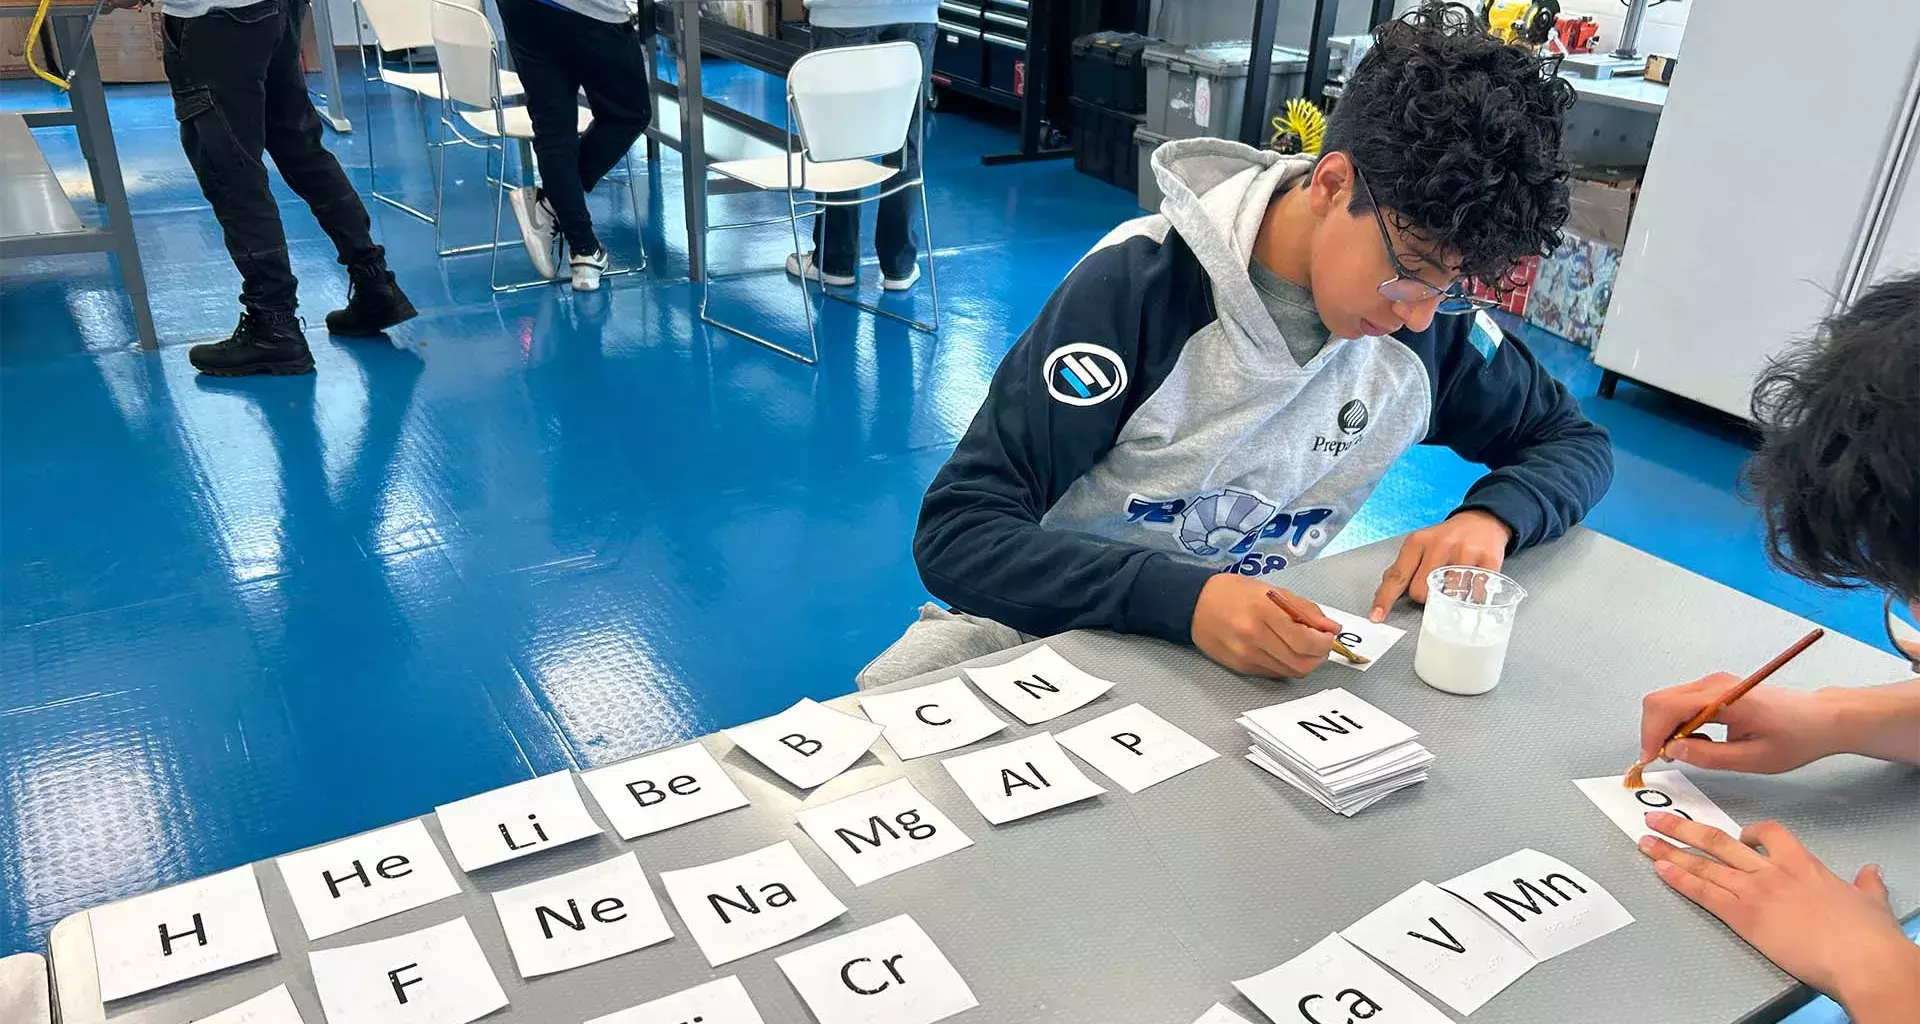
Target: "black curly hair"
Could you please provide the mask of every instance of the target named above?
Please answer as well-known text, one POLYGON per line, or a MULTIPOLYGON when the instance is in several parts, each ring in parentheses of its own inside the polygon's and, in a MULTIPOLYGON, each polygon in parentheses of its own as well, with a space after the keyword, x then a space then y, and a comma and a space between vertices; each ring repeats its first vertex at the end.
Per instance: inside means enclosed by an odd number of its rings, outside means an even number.
POLYGON ((1840 588, 1875 587, 1907 600, 1920 599, 1920 272, 1883 281, 1824 322, 1812 341, 1771 362, 1758 380, 1751 405, 1763 444, 1746 468, 1745 479, 1766 517, 1768 556, 1785 571, 1819 585, 1840 588))
POLYGON ((1569 214, 1568 167, 1561 155, 1564 116, 1576 99, 1571 85, 1557 76, 1558 63, 1491 37, 1472 11, 1458 3, 1429 3, 1375 29, 1374 44, 1349 77, 1327 126, 1322 153, 1345 152, 1363 173, 1368 190, 1355 190, 1352 212, 1366 212, 1366 191, 1405 229, 1437 251, 1458 255, 1461 276, 1497 285, 1524 256, 1549 254, 1561 243, 1561 228, 1569 214))

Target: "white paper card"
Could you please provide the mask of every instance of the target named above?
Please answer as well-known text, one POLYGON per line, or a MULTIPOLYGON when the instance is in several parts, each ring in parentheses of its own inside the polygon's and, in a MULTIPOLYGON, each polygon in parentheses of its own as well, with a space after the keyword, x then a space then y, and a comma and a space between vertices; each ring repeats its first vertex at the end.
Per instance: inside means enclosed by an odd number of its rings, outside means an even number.
POLYGON ((932 1024, 979 1005, 964 980, 912 918, 904 914, 776 958, 777 963, 821 1024, 932 1024))
POLYGON ((228 1009, 194 1022, 194 1024, 305 1024, 286 986, 280 985, 260 995, 228 1009))
POLYGON ((1136 703, 1059 733, 1057 741, 1132 794, 1219 757, 1217 752, 1140 704, 1136 703))
POLYGON ((316 940, 455 895, 461 889, 424 824, 416 819, 277 858, 276 862, 309 940, 316 940))
POLYGON ((1043 645, 1003 665, 966 669, 967 676, 988 696, 1029 725, 1039 724, 1082 707, 1110 689, 1115 684, 1081 671, 1047 645, 1043 645))
POLYGON ((465 917, 389 939, 309 953, 310 966, 327 1024, 466 1024, 509 1004, 465 917))
POLYGON ((987 707, 962 680, 956 678, 907 690, 863 696, 858 699, 863 712, 870 720, 885 727, 884 739, 902 761, 959 748, 1005 730, 1007 724, 987 707))
POLYGON ((1330 652, 1326 660, 1361 671, 1367 671, 1383 657, 1387 651, 1405 635, 1406 630, 1384 623, 1373 623, 1369 619, 1326 606, 1321 606, 1322 612, 1342 627, 1338 639, 1354 653, 1371 660, 1363 664, 1355 664, 1337 651, 1330 652))
POLYGON ((630 840, 748 805, 749 800, 704 745, 696 742, 580 774, 582 781, 621 838, 630 840))
POLYGON ((972 845, 972 841, 906 779, 902 778, 817 807, 801 810, 795 817, 800 825, 857 887, 972 845))
POLYGON ((583 803, 570 773, 560 772, 528 780, 435 808, 438 821, 459 866, 467 873, 596 835, 600 830, 583 803))
MULTIPOLYGON (((1743 829, 1678 770, 1644 772, 1643 786, 1637 789, 1626 789, 1618 775, 1575 781, 1575 785, 1611 820, 1636 843, 1644 836, 1660 835, 1645 824, 1645 815, 1654 811, 1665 811, 1678 814, 1737 837, 1743 829)), ((1661 835, 1664 840, 1683 847, 1689 844, 1661 835)))
POLYGON ((1469 902, 1519 940, 1535 958, 1544 961, 1632 923, 1634 917, 1598 883, 1566 863, 1538 851, 1527 848, 1441 884, 1441 888, 1469 902))
POLYGON ((727 737, 797 788, 810 789, 829 781, 853 765, 883 733, 881 726, 827 707, 810 699, 804 699, 779 714, 724 731, 727 737))
POLYGON ((1345 939, 1408 978, 1461 1014, 1471 1014, 1538 963, 1521 945, 1466 904, 1424 880, 1342 931, 1345 939))
POLYGON ((586 1024, 765 1024, 738 977, 728 976, 669 996, 592 1020, 586 1024))
POLYGON ((841 915, 846 909, 805 863, 790 841, 783 841, 753 852, 693 868, 662 872, 660 878, 680 916, 711 965, 718 966, 804 935, 841 915))
POLYGON ((1246 1019, 1223 1005, 1216 1003, 1192 1023, 1195 1024, 1251 1024, 1246 1019))
POLYGON ((1274 1021, 1296 1022, 1303 1019, 1330 1022, 1366 1020, 1367 1024, 1451 1024, 1447 1017, 1337 934, 1327 937, 1293 959, 1255 977, 1234 983, 1236 988, 1274 1021))
POLYGON ((1041 733, 942 761, 943 765, 983 816, 994 826, 1101 794, 1106 791, 1083 774, 1049 733, 1041 733))
POLYGON ((251 864, 89 911, 102 999, 109 1002, 276 954, 277 949, 251 864))
POLYGON ((673 932, 634 853, 627 852, 601 863, 493 894, 494 903, 521 977, 530 978, 586 965, 672 939, 673 932))
POLYGON ((1332 688, 1289 702, 1247 712, 1245 717, 1315 770, 1324 771, 1414 739, 1417 732, 1342 688, 1332 688))

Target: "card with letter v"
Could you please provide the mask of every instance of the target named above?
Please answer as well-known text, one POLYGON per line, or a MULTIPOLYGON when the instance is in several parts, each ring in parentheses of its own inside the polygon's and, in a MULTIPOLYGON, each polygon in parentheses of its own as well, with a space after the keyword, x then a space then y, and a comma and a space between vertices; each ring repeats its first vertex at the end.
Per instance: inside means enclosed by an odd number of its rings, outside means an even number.
POLYGON ((1340 935, 1461 1013, 1470 1014, 1538 963, 1522 946, 1473 908, 1424 880, 1343 930, 1340 935))

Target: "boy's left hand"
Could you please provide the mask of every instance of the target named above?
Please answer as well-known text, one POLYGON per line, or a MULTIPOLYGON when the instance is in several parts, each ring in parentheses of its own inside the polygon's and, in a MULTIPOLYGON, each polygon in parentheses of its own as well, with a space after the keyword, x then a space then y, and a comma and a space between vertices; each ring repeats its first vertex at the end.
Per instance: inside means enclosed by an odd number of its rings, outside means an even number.
POLYGON ((1450 565, 1464 565, 1496 570, 1502 566, 1507 547, 1513 536, 1513 530, 1491 513, 1475 509, 1456 513, 1440 524, 1410 533, 1393 564, 1388 568, 1374 597, 1370 619, 1382 623, 1394 602, 1404 593, 1418 603, 1424 603, 1427 597, 1427 576, 1435 569, 1450 565))

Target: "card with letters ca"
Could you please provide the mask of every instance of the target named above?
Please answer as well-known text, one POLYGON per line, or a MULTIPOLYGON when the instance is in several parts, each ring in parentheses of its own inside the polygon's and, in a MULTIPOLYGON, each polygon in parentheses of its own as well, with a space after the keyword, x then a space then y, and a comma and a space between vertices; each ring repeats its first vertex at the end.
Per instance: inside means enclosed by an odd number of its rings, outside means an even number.
POLYGON ((1470 903, 1516 938, 1536 959, 1544 961, 1632 923, 1634 917, 1598 883, 1566 863, 1538 851, 1525 849, 1442 883, 1440 887, 1470 903))
POLYGON ((906 690, 860 696, 860 706, 869 719, 885 728, 884 738, 900 760, 909 760, 971 744, 1006 729, 1006 723, 991 711, 962 679, 955 678, 906 690))
MULTIPOLYGON (((1645 823, 1645 815, 1654 811, 1668 811, 1715 828, 1737 838, 1742 827, 1715 804, 1679 770, 1645 772, 1642 787, 1631 789, 1623 786, 1620 776, 1575 780, 1575 786, 1635 842, 1648 835, 1659 835, 1645 823)), ((1661 835, 1664 840, 1685 847, 1686 843, 1661 835)))
POLYGON ((193 1024, 305 1024, 286 986, 282 984, 258 996, 211 1016, 198 1020, 193 1024))
POLYGON ((736 976, 728 976, 653 1001, 592 1020, 586 1024, 766 1024, 743 986, 736 976))
POLYGON ((581 773, 581 779, 622 839, 630 840, 748 805, 749 800, 703 744, 697 742, 581 773))
POLYGON ((467 873, 596 835, 601 830, 587 809, 569 772, 556 772, 436 807, 437 820, 460 867, 467 873))
POLYGON ((671 939, 673 934, 634 852, 629 851, 603 862, 492 894, 496 909, 521 977, 530 978, 594 963, 671 939))
POLYGON ((904 914, 778 957, 776 962, 821 1024, 932 1024, 979 1005, 963 978, 911 916, 904 914))
POLYGON ((1235 987, 1275 1022, 1364 1020, 1369 1024, 1451 1024, 1447 1017, 1336 933, 1330 935, 1296 957, 1260 975, 1234 983, 1235 987))
POLYGON ((723 731, 730 740, 799 789, 812 789, 836 777, 858 761, 881 735, 882 726, 833 709, 809 699, 804 699, 776 715, 723 731))
POLYGON ((310 952, 309 965, 327 1024, 466 1024, 509 1004, 466 918, 461 918, 388 939, 310 952))
POLYGON ((1538 963, 1522 946, 1469 905, 1424 880, 1342 931, 1344 938, 1432 994, 1461 1014, 1471 1014, 1538 963))
POLYGON ((415 819, 277 858, 276 863, 309 940, 316 940, 455 895, 461 888, 422 821, 415 819))
POLYGON ((277 949, 252 864, 93 909, 89 913, 102 1000, 110 1002, 216 971, 275 955, 277 949))

